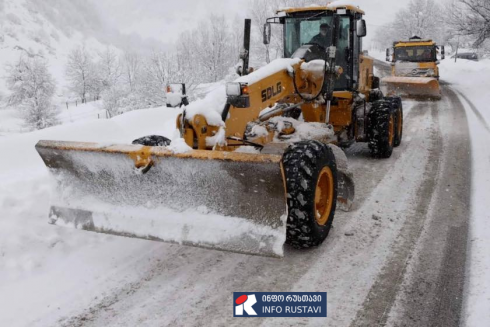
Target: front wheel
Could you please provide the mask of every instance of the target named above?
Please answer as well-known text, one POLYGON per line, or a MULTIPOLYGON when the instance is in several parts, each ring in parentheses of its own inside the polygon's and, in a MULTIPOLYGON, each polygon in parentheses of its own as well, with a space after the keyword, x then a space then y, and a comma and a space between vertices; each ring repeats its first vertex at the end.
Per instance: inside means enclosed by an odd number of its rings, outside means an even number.
POLYGON ((303 141, 290 146, 284 154, 282 163, 286 182, 288 213, 286 242, 296 248, 307 248, 320 245, 328 235, 331 228, 336 208, 338 186, 337 181, 337 169, 334 154, 328 146, 318 141, 303 141))

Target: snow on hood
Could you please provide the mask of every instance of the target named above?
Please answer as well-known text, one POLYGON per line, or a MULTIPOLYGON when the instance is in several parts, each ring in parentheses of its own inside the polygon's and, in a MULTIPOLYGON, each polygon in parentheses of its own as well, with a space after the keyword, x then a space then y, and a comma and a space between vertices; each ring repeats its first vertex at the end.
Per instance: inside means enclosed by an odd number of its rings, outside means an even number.
POLYGON ((221 85, 206 95, 203 99, 197 100, 189 104, 186 108, 186 118, 191 120, 195 115, 203 115, 206 119, 207 123, 214 126, 224 126, 224 122, 222 120, 221 115, 227 100, 225 85, 221 85))
POLYGON ((267 65, 246 76, 243 76, 235 80, 235 82, 253 84, 261 80, 270 76, 283 70, 287 70, 291 73, 293 69, 293 65, 297 64, 302 60, 298 58, 291 59, 289 58, 281 58, 273 61, 267 65))
MULTIPOLYGON (((221 116, 227 100, 225 85, 221 85, 209 93, 202 99, 194 101, 186 107, 186 115, 187 119, 191 119, 198 114, 203 115, 206 119, 208 124, 215 126, 224 126, 221 116)), ((292 73, 293 66, 301 61, 301 59, 283 59, 278 59, 248 75, 238 78, 233 82, 246 83, 249 85, 253 84, 283 70, 287 70, 292 73)))

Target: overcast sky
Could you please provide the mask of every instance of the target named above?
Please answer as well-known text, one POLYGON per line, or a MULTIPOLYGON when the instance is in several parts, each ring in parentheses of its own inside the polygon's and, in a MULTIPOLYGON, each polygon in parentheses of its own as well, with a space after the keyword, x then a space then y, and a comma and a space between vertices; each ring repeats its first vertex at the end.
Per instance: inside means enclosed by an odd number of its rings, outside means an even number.
MULTIPOLYGON (((101 11, 101 16, 109 20, 109 23, 124 33, 135 33, 143 37, 152 37, 169 45, 175 41, 181 31, 195 27, 202 16, 213 13, 224 14, 230 17, 238 16, 245 18, 249 0, 209 0, 205 1, 185 0, 95 0, 96 4, 101 11)), ((366 13, 365 18, 368 24, 368 41, 378 27, 391 21, 394 14, 408 4, 409 0, 352 0, 351 2, 360 6, 366 13)), ((312 4, 323 5, 331 1, 324 1, 312 0, 312 4)))

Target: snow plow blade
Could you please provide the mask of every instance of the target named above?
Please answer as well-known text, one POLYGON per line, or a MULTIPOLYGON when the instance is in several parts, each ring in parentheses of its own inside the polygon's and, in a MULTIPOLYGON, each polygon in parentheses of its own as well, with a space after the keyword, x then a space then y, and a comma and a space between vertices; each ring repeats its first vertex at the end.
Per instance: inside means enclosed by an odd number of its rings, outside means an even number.
POLYGON ((269 155, 197 150, 176 154, 164 147, 148 147, 137 145, 114 145, 108 146, 92 143, 41 141, 35 147, 56 181, 49 217, 50 223, 84 230, 130 237, 175 243, 247 254, 277 257, 283 257, 283 245, 285 241, 287 212, 280 155, 269 155))
POLYGON ((387 85, 387 93, 391 96, 395 95, 413 98, 424 99, 432 99, 437 100, 441 99, 441 92, 439 83, 436 78, 422 77, 405 77, 392 76, 383 78, 383 82, 387 85))

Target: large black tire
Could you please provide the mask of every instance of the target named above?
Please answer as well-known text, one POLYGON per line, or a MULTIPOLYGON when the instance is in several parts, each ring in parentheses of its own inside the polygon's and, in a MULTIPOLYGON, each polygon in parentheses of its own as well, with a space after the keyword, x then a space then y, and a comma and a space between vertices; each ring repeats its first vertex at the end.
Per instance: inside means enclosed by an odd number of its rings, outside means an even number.
POLYGON ((150 136, 145 136, 140 138, 133 141, 132 144, 137 144, 145 146, 166 146, 170 145, 171 141, 167 138, 163 136, 155 135, 148 135, 150 136))
POLYGON ((337 169, 334 155, 331 149, 326 145, 317 141, 303 141, 291 145, 286 151, 283 157, 283 164, 286 181, 288 212, 286 242, 296 248, 307 248, 320 245, 328 235, 331 228, 336 208, 337 194, 337 169))
POLYGON ((379 100, 373 103, 372 108, 368 116, 368 132, 369 146, 372 156, 376 158, 387 158, 391 157, 393 151, 395 135, 395 118, 394 111, 391 104, 388 100, 382 99, 384 100, 379 100))
POLYGON ((403 135, 403 106, 402 101, 400 97, 387 97, 386 100, 390 101, 391 104, 394 111, 395 117, 395 132, 394 147, 398 147, 401 144, 403 135))

